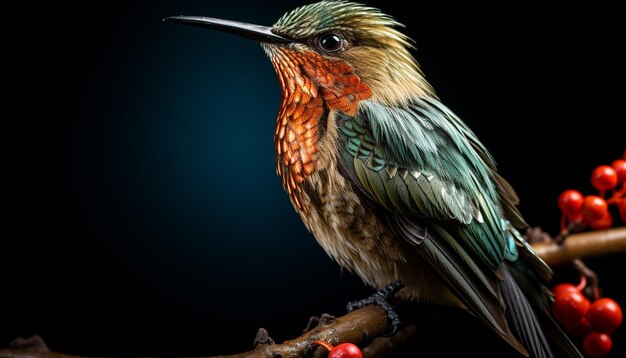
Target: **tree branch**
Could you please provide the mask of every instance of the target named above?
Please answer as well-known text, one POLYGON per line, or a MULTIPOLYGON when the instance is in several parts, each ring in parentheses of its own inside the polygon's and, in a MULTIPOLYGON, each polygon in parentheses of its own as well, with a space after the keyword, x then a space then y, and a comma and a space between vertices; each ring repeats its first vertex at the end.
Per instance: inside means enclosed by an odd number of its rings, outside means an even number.
POLYGON ((626 252, 626 227, 618 227, 605 230, 590 231, 568 235, 566 240, 560 245, 553 241, 537 242, 532 245, 538 255, 550 266, 557 266, 569 263, 576 259, 590 258, 595 257, 626 252))
MULTIPOLYGON (((388 320, 385 312, 379 306, 369 306, 356 310, 338 318, 323 314, 317 326, 298 337, 276 345, 264 329, 260 329, 255 340, 256 345, 255 349, 244 353, 217 357, 228 358, 258 358, 321 357, 327 354, 326 350, 316 345, 311 345, 312 340, 324 340, 334 345, 344 342, 351 342, 358 345, 367 346, 363 350, 365 357, 380 357, 410 337, 414 331, 410 324, 431 320, 456 309, 438 306, 435 311, 432 306, 409 304, 397 304, 396 309, 408 326, 393 337, 380 337, 386 332, 388 320)), ((548 265, 555 266, 570 263, 577 259, 609 255, 626 252, 626 226, 608 229, 571 234, 560 245, 535 228, 532 234, 543 239, 532 244, 537 254, 545 260, 548 265)), ((0 358, 87 358, 51 352, 39 337, 28 339, 17 338, 12 344, 12 349, 0 349, 0 358)))
MULTIPOLYGON (((327 350, 311 342, 315 340, 322 340, 334 345, 344 342, 350 342, 362 346, 373 343, 364 350, 364 357, 369 358, 383 357, 397 346, 411 337, 415 331, 414 322, 426 323, 446 315, 460 315, 461 309, 454 307, 437 307, 407 303, 399 303, 395 307, 407 325, 393 337, 381 337, 387 330, 388 317, 385 311, 378 306, 374 305, 358 309, 338 318, 325 314, 320 318, 319 323, 316 327, 298 337, 279 344, 273 344, 270 338, 266 344, 258 343, 254 350, 242 353, 230 355, 221 355, 207 358, 285 358, 308 357, 318 358, 327 356, 327 350)), ((36 342, 31 346, 23 343, 11 349, 0 349, 0 358, 94 358, 50 352, 40 338, 36 336, 27 339, 17 338, 21 342, 36 342)), ((261 328, 262 336, 269 338, 266 331, 261 328)))

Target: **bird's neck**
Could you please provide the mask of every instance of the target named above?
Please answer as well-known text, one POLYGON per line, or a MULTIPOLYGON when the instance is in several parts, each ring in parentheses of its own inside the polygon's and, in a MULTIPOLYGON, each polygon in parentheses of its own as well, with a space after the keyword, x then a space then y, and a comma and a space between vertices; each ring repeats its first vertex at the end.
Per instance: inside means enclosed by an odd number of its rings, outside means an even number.
POLYGON ((361 48, 356 47, 344 55, 349 63, 355 64, 355 70, 359 75, 360 79, 370 87, 372 91, 371 100, 392 107, 403 107, 408 105, 413 99, 421 97, 436 97, 434 90, 425 78, 417 62, 405 47, 397 44, 386 49, 373 47, 361 48))
POLYGON ((283 98, 276 125, 275 140, 277 167, 278 174, 282 177, 283 185, 288 192, 294 205, 300 210, 304 210, 300 199, 301 185, 317 168, 320 148, 318 144, 326 128, 326 117, 333 111, 340 111, 349 115, 356 115, 359 101, 372 97, 372 89, 356 75, 350 65, 342 61, 328 61, 315 52, 294 52, 279 48, 272 51, 270 57, 278 75, 283 93, 283 98))

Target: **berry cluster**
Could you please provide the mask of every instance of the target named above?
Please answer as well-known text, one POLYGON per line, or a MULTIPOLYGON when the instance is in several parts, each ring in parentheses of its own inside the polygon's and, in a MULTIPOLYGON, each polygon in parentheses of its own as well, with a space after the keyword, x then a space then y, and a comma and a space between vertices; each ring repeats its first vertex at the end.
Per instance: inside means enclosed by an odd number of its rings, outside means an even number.
MULTIPOLYGON (((567 283, 562 283, 553 287, 554 301, 552 307, 552 313, 556 321, 560 323, 566 332, 573 336, 582 338, 582 348, 587 355, 593 358, 606 356, 611 351, 613 344, 611 334, 622 324, 622 311, 617 302, 610 298, 600 296, 595 274, 584 265, 580 259, 577 268, 581 275, 581 283, 577 286, 567 283), (593 280, 586 291, 588 277, 593 280)), ((595 168, 591 175, 591 184, 597 191, 597 195, 590 195, 584 196, 577 190, 569 189, 561 193, 558 199, 558 206, 561 211, 561 235, 564 239, 569 233, 582 230, 587 227, 593 230, 599 230, 611 228, 614 223, 614 216, 617 212, 622 221, 626 223, 626 150, 622 159, 617 159, 609 165, 601 165, 595 168), (616 211, 611 212, 613 205, 616 211)))
POLYGON ((621 307, 612 298, 598 298, 591 302, 583 293, 586 283, 586 278, 582 276, 580 284, 576 286, 568 283, 562 283, 554 287, 553 291, 555 298, 552 308, 553 317, 564 327, 566 332, 573 336, 583 337, 582 346, 585 353, 592 358, 605 356, 611 351, 613 343, 610 335, 621 325, 623 317, 621 307))
POLYGON ((597 230, 609 228, 613 226, 613 217, 609 209, 609 205, 615 205, 618 209, 621 220, 626 223, 626 151, 623 159, 617 159, 610 165, 601 165, 594 169, 591 176, 591 182, 594 188, 598 189, 598 195, 593 195, 583 196, 579 191, 571 189, 563 191, 558 199, 558 205, 562 213, 561 226, 562 231, 566 230, 568 223, 582 223, 587 225, 592 229, 597 230), (612 192, 611 196, 607 197, 608 190, 612 192))

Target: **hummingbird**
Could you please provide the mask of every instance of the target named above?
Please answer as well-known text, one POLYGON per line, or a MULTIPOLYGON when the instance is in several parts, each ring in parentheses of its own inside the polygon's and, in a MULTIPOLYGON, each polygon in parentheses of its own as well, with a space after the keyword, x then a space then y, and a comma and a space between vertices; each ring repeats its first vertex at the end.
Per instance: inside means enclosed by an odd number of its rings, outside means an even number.
POLYGON ((387 311, 394 332, 401 320, 386 299, 393 293, 400 299, 426 304, 441 304, 459 307, 474 316, 521 355, 532 357, 582 357, 578 350, 551 317, 549 308, 553 298, 547 286, 554 273, 526 242, 521 233, 527 225, 517 207, 519 200, 512 186, 499 174, 493 157, 469 127, 440 100, 412 54, 413 41, 397 29, 403 26, 379 9, 358 3, 333 0, 303 5, 285 14, 271 27, 200 16, 172 16, 164 20, 222 31, 258 41, 273 65, 283 92, 274 134, 276 170, 295 209, 305 225, 328 255, 341 266, 357 275, 368 285, 381 290, 367 299, 348 304, 348 310, 376 302, 387 311))

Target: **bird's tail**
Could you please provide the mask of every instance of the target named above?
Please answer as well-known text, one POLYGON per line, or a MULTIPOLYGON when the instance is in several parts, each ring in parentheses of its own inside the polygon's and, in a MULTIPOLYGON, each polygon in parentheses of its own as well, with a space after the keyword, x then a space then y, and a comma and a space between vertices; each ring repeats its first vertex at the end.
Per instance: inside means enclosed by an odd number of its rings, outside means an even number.
POLYGON ((537 288, 529 288, 538 284, 530 282, 527 275, 515 275, 515 267, 511 267, 513 272, 509 271, 509 267, 504 263, 501 268, 504 278, 500 284, 501 291, 507 307, 506 315, 511 329, 528 351, 530 357, 535 358, 571 357, 582 358, 581 354, 572 342, 551 317, 546 299, 542 297, 526 297, 525 292, 537 292, 537 288))

